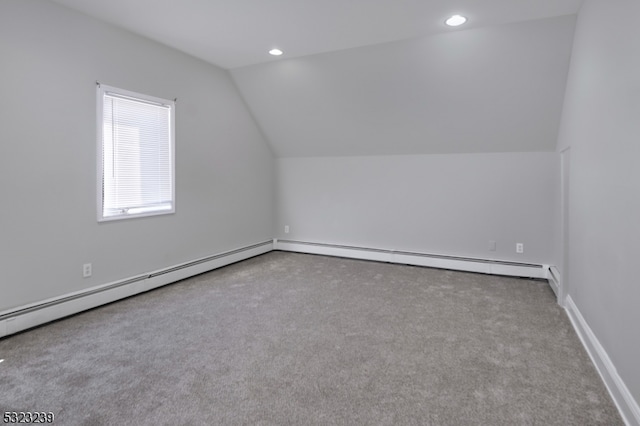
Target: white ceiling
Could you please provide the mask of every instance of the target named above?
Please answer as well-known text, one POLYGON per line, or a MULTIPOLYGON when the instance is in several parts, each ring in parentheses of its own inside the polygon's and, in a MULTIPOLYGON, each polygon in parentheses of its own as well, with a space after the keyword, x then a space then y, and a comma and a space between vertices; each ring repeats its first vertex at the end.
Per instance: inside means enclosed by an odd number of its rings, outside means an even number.
POLYGON ((578 13, 582 0, 298 0, 66 0, 52 0, 58 3, 178 49, 209 62, 228 69, 277 60, 266 53, 270 48, 278 47, 285 51, 285 59, 429 35, 452 30, 444 26, 444 19, 457 12, 470 18, 464 29, 531 20, 578 13))

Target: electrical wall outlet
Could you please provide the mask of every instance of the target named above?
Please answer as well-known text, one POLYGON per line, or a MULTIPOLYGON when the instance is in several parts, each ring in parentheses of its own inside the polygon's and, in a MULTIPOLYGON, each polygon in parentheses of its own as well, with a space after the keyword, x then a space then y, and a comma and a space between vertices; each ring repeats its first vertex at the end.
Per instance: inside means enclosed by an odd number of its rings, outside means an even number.
POLYGON ((496 251, 496 241, 490 239, 488 247, 489 251, 496 251))
POLYGON ((522 254, 524 251, 524 247, 523 243, 517 243, 516 246, 516 253, 522 254))
POLYGON ((285 225, 284 227, 284 231, 287 235, 290 231, 290 229, 289 225, 285 225))
POLYGON ((86 278, 91 277, 92 273, 92 264, 90 263, 86 263, 88 264, 83 264, 83 277, 86 278))

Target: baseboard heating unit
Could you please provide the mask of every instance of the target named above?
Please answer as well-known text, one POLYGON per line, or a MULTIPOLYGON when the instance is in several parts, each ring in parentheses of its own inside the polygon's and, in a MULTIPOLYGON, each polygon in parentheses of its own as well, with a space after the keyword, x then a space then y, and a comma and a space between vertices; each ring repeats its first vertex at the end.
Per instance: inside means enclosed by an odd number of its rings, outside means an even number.
POLYGON ((274 240, 274 249, 278 250, 359 259, 437 268, 489 274, 544 279, 548 279, 548 265, 533 264, 494 260, 461 257, 384 249, 320 243, 288 240, 274 240))
POLYGON ((548 279, 550 286, 556 295, 556 297, 559 297, 560 285, 560 272, 556 266, 550 266, 549 268, 548 275, 548 279))
POLYGON ((267 241, 209 256, 122 280, 94 287, 81 291, 67 294, 63 296, 20 307, 16 309, 0 313, 0 338, 58 319, 166 285, 196 275, 253 257, 273 250, 273 240, 267 241))

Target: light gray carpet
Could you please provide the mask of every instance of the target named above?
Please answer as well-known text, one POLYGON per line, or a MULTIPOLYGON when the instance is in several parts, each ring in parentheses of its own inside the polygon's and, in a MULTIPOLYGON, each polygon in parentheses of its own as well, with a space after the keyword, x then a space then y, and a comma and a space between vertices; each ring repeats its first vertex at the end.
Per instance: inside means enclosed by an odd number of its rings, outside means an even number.
POLYGON ((623 424, 597 373, 546 282, 291 253, 274 252, 1 340, 0 358, 0 409, 7 411, 53 411, 57 424, 110 425, 142 424, 263 425, 614 425, 623 424))

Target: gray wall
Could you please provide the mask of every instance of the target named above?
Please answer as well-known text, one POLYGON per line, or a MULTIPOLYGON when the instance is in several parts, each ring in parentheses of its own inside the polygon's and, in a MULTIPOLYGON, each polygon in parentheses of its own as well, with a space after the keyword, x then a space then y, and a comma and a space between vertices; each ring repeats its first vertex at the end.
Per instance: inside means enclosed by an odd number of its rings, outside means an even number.
POLYGON ((120 279, 272 238, 274 216, 273 161, 271 152, 253 121, 227 72, 166 47, 102 23, 48 1, 2 0, 0 4, 0 82, 2 89, 0 124, 0 193, 2 197, 0 212, 0 311, 120 279), (176 117, 176 215, 102 223, 96 221, 96 81, 160 97, 178 98, 176 117), (93 278, 82 279, 82 263, 93 262, 93 278))
POLYGON ((638 329, 640 322, 640 287, 637 264, 640 254, 640 28, 637 22, 640 11, 640 3, 636 0, 586 0, 579 16, 559 142, 559 149, 571 148, 571 161, 569 216, 569 294, 611 359, 636 401, 640 401, 640 341, 638 329))
POLYGON ((277 160, 278 216, 278 238, 482 258, 551 264, 554 191, 557 180, 557 153, 505 153, 500 154, 456 154, 399 156, 311 158, 282 158, 277 160), (525 243, 525 254, 515 254, 515 242, 525 243), (494 253, 488 250, 489 239, 497 241, 497 249, 494 253), (284 225, 290 225, 290 234, 284 234, 284 225))

